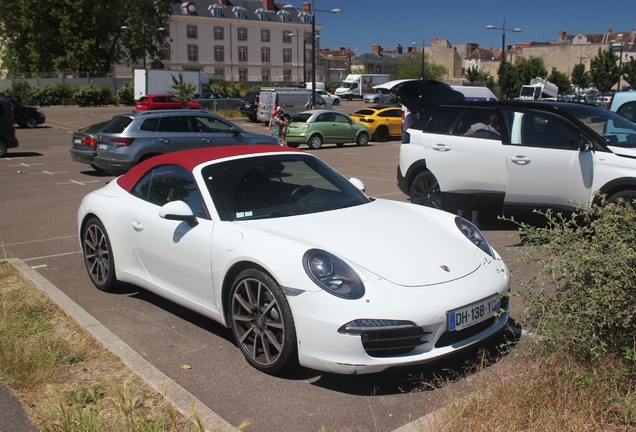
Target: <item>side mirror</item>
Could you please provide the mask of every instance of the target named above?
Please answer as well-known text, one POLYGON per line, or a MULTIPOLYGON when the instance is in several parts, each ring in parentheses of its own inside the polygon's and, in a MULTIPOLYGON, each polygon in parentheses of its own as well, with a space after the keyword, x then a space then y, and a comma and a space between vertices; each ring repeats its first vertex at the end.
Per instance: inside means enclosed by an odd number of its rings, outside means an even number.
POLYGON ((363 192, 365 192, 365 188, 366 190, 364 183, 360 180, 356 178, 350 178, 350 183, 356 187, 358 189, 363 192))
POLYGON ((242 130, 237 127, 232 127, 231 126, 230 131, 234 136, 241 134, 242 130))
POLYGON ((593 149, 593 143, 586 138, 582 141, 581 151, 586 152, 592 151, 593 149))
POLYGON ((191 209, 185 202, 180 200, 176 200, 167 203, 160 208, 159 215, 162 218, 168 220, 174 220, 183 221, 187 222, 189 226, 194 226, 198 224, 197 219, 194 215, 191 209))

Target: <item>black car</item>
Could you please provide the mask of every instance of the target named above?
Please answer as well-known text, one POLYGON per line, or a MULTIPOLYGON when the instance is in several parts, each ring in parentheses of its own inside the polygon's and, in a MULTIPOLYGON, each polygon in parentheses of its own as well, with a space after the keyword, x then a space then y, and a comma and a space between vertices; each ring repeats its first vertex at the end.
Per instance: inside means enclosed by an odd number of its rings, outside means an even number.
POLYGON ((251 121, 256 121, 257 115, 258 103, 257 99, 260 94, 257 92, 247 92, 243 98, 240 109, 241 113, 245 115, 251 121))
POLYGON ((13 116, 16 123, 22 127, 34 128, 41 124, 45 123, 45 115, 42 110, 34 107, 30 107, 24 106, 14 101, 11 101, 11 105, 13 110, 13 116))
POLYGON ((111 120, 107 120, 81 129, 73 133, 72 138, 72 145, 70 152, 72 160, 77 162, 89 164, 94 168, 97 169, 94 164, 94 160, 97 154, 98 135, 111 120))
POLYGON ((15 124, 10 101, 5 99, 0 99, 0 157, 5 157, 8 148, 13 148, 18 147, 19 143, 15 136, 15 124))

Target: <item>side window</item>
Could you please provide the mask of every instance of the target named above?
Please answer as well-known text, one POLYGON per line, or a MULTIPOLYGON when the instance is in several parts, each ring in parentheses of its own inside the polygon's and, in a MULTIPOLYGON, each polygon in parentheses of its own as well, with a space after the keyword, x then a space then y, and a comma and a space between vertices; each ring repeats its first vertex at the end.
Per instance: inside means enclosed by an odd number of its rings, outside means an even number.
POLYGON ((349 119, 345 116, 341 114, 336 113, 335 116, 335 120, 333 121, 340 123, 349 123, 349 119))
POLYGON ((231 128, 230 125, 217 119, 210 117, 201 116, 197 116, 195 119, 196 124, 200 132, 217 133, 229 133, 231 128))
POLYGON ((400 118, 401 116, 401 110, 399 109, 392 109, 383 112, 379 114, 379 117, 395 117, 400 118))
POLYGON ((135 196, 158 206, 162 206, 168 202, 180 200, 189 205, 196 217, 208 218, 203 201, 202 197, 197 187, 192 174, 183 168, 178 166, 167 165, 155 168, 149 172, 142 178, 131 192, 135 196))
POLYGON ((558 122, 553 118, 540 114, 528 112, 514 112, 514 116, 506 116, 510 123, 510 143, 514 145, 519 145, 533 147, 572 150, 578 150, 580 140, 579 135, 558 122))
POLYGON ((176 117, 163 117, 160 119, 159 126, 157 130, 159 132, 181 132, 185 133, 189 132, 193 132, 190 122, 190 116, 178 116, 176 117))
POLYGON ((636 122, 636 101, 631 101, 621 105, 617 111, 617 114, 621 115, 633 122, 636 122))
POLYGON ((452 127, 451 132, 454 135, 461 135, 470 136, 476 138, 480 138, 500 140, 500 127, 497 115, 493 109, 481 108, 466 108, 452 127))
POLYGON ((461 121, 465 108, 461 107, 448 107, 440 106, 426 126, 424 132, 439 134, 451 134, 454 129, 457 128, 457 123, 461 121))
POLYGON ((163 96, 156 96, 158 97, 153 97, 153 102, 167 102, 167 97, 163 96))
POLYGON ((332 113, 323 113, 317 117, 316 122, 333 122, 334 120, 334 114, 332 113))
POLYGON ((152 118, 144 120, 144 121, 140 127, 140 130, 149 131, 154 131, 157 129, 157 125, 159 121, 158 117, 154 118, 152 118))

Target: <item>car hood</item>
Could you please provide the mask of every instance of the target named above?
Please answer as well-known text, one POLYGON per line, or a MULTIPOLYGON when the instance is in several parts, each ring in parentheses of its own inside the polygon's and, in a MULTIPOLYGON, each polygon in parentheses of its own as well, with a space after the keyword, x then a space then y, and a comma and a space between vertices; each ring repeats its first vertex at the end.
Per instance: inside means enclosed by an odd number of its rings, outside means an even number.
POLYGON ((607 147, 614 153, 620 156, 625 156, 633 158, 636 158, 636 148, 631 148, 623 147, 608 145, 607 147))
POLYGON ((455 90, 447 84, 433 80, 400 80, 373 87, 380 88, 388 91, 403 105, 407 107, 410 111, 416 113, 425 107, 438 104, 464 101, 465 97, 462 93, 455 90))
POLYGON ((330 252, 362 268, 378 277, 402 286, 423 286, 442 283, 461 278, 473 272, 480 267, 482 261, 476 247, 466 239, 456 226, 452 215, 425 207, 385 200, 376 200, 370 203, 349 208, 298 216, 239 222, 261 231, 306 245, 307 249, 316 248, 330 252))

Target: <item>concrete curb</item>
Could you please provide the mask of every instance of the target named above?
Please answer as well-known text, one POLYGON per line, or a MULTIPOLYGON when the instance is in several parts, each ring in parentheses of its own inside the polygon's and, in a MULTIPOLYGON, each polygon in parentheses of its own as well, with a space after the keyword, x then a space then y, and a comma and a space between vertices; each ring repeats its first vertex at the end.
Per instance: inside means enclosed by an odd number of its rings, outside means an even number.
POLYGON ((63 310, 110 351, 116 355, 136 374, 159 393, 163 394, 165 399, 171 403, 181 414, 192 419, 192 408, 194 403, 196 417, 205 423, 207 431, 212 430, 222 432, 235 432, 236 428, 223 419, 191 394, 149 363, 122 340, 109 330, 45 278, 30 267, 24 261, 17 259, 9 259, 10 263, 32 282, 63 310))

